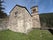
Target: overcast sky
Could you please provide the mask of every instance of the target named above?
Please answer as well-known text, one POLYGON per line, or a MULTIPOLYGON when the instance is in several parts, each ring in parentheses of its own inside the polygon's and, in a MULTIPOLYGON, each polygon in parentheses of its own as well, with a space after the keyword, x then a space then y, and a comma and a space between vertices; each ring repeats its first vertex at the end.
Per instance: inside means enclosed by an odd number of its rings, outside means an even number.
POLYGON ((33 6, 38 5, 39 9, 39 13, 44 13, 49 12, 53 12, 53 0, 4 0, 5 2, 4 3, 5 11, 8 15, 9 13, 13 7, 17 4, 22 5, 20 6, 24 6, 31 12, 30 8, 33 6))

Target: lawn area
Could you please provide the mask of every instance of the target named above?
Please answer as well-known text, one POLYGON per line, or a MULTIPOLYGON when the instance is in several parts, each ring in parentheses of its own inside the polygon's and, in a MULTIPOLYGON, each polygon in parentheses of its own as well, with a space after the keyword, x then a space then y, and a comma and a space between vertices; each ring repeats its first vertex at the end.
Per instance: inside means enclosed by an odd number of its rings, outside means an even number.
POLYGON ((11 32, 13 31, 8 30, 0 31, 0 40, 53 40, 53 35, 47 30, 36 30, 38 29, 34 30, 29 33, 28 34, 28 35, 21 33, 11 32))

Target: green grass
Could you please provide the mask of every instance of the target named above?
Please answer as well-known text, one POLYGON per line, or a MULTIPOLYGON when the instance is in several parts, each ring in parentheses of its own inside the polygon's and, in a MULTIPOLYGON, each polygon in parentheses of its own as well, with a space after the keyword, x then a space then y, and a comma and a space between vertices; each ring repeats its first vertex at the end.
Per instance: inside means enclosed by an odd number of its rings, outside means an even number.
POLYGON ((19 32, 15 33, 17 32, 13 32, 9 30, 0 31, 0 40, 53 40, 53 35, 47 30, 36 30, 38 29, 34 30, 29 33, 28 34, 28 35, 21 33, 17 33, 19 32))

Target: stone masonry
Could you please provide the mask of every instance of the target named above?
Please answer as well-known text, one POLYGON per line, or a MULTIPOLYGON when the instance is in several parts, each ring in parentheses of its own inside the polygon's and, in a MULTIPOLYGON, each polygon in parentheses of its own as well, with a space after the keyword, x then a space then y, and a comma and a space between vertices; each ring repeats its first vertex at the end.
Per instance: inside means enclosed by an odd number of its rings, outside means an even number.
POLYGON ((10 12, 10 14, 8 24, 8 29, 16 32, 26 33, 32 29, 33 28, 41 28, 40 23, 38 12, 38 6, 33 6, 31 9, 31 15, 30 13, 27 9, 26 7, 18 5, 16 5, 10 12))

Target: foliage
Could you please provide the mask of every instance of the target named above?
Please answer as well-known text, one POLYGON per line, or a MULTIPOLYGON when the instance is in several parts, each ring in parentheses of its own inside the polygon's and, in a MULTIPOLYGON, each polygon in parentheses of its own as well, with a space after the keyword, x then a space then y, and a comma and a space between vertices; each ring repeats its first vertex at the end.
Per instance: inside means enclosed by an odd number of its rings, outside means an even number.
POLYGON ((0 0, 0 18, 4 18, 8 15, 2 10, 6 9, 2 7, 3 5, 1 4, 5 1, 0 0))
POLYGON ((53 27, 53 13, 42 13, 44 14, 40 14, 40 18, 41 24, 46 23, 47 26, 49 27, 53 27))

